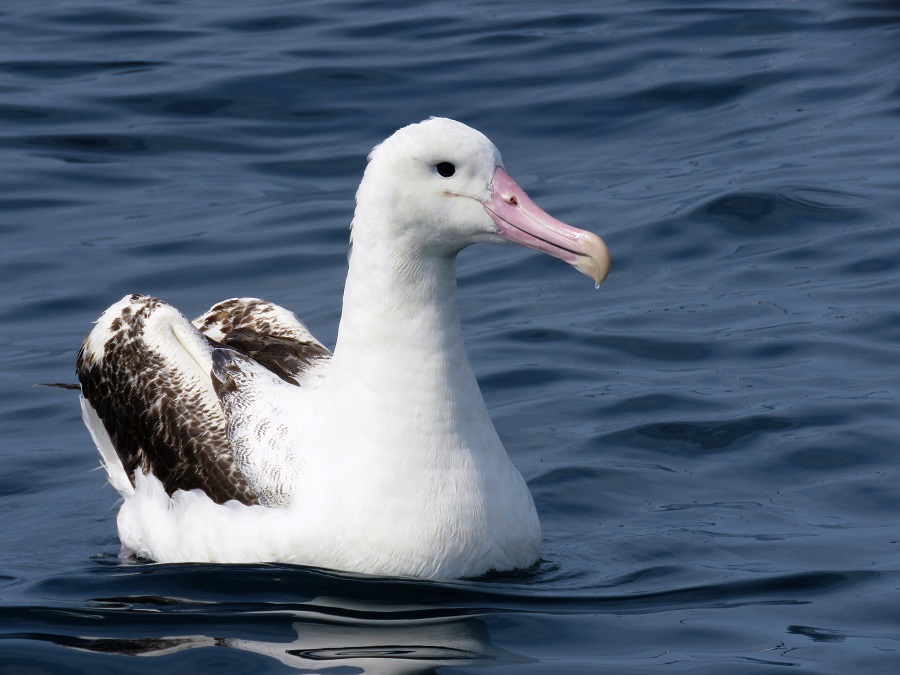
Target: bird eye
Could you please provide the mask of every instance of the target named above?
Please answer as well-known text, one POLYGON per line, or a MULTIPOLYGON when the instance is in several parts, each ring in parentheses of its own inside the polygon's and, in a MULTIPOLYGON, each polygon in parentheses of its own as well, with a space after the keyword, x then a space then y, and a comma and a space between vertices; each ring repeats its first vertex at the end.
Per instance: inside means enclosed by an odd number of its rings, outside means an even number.
POLYGON ((447 178, 453 176, 455 172, 456 168, 452 163, 448 162, 441 162, 435 165, 435 167, 440 176, 447 178))

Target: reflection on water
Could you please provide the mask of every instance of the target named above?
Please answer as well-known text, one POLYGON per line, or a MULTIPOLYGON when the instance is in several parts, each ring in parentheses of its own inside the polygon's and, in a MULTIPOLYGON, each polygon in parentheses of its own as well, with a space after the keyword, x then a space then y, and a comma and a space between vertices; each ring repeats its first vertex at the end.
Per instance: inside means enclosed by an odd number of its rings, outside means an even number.
MULTIPOLYGON (((134 573, 121 574, 113 568, 94 573, 94 591, 132 590, 131 596, 110 595, 89 600, 87 606, 62 610, 34 606, 20 613, 44 625, 42 631, 7 633, 2 639, 48 643, 85 652, 158 658, 213 647, 239 651, 272 660, 296 669, 346 666, 366 672, 423 673, 443 665, 512 665, 527 663, 528 659, 493 645, 483 615, 497 610, 472 607, 468 601, 457 607, 445 601, 456 596, 463 600, 490 599, 490 595, 460 587, 415 581, 383 580, 282 566, 239 566, 151 565, 138 563, 134 573), (162 587, 180 588, 180 597, 151 594, 162 587), (203 599, 215 592, 218 602, 203 599)), ((83 580, 59 578, 42 582, 36 592, 45 596, 73 594, 75 586, 83 586, 83 580)))
MULTIPOLYGON (((112 638, 78 637, 33 634, 12 634, 6 639, 47 640, 61 646, 98 653, 148 657, 164 656, 190 649, 220 647, 249 652, 267 657, 292 668, 351 666, 364 672, 419 673, 444 665, 511 665, 529 660, 492 646, 483 620, 471 617, 406 620, 369 621, 318 615, 290 625, 295 635, 282 640, 272 637, 262 640, 194 635, 112 638)), ((270 631, 274 628, 269 620, 265 628, 270 631)))
MULTIPOLYGON (((175 667, 181 672, 224 658, 227 663, 270 672, 330 672, 328 668, 347 667, 351 672, 432 673, 443 667, 497 667, 503 672, 515 672, 538 662, 530 653, 539 648, 568 662, 567 651, 584 639, 575 627, 580 624, 590 629, 592 650, 610 664, 622 659, 634 666, 658 664, 662 646, 671 659, 707 661, 728 655, 762 664, 789 665, 795 663, 794 649, 775 636, 747 645, 724 626, 737 610, 779 634, 784 630, 815 643, 841 642, 841 632, 825 627, 832 610, 829 603, 813 608, 810 598, 822 596, 868 610, 876 622, 892 611, 889 597, 873 601, 884 575, 877 572, 830 572, 771 575, 737 573, 701 584, 689 569, 672 566, 648 567, 609 581, 604 588, 548 592, 540 589, 557 571, 550 565, 526 574, 501 575, 483 580, 440 583, 417 580, 381 579, 282 565, 190 565, 118 564, 109 561, 75 576, 47 578, 18 591, 22 598, 43 598, 43 605, 13 604, 2 611, 3 621, 21 628, 3 633, 0 648, 27 645, 30 654, 40 654, 46 645, 67 649, 68 662, 87 669, 94 655, 141 657, 128 663, 129 672, 152 672, 175 667), (679 617, 679 628, 667 625, 669 616, 679 617), (639 628, 645 633, 636 642, 633 632, 639 628)), ((723 504, 716 507, 742 510, 747 504, 723 504)), ((885 636, 879 644, 896 645, 896 637, 885 636)), ((898 583, 898 574, 890 574, 887 583, 898 583)), ((711 505, 681 505, 702 510, 711 505)))

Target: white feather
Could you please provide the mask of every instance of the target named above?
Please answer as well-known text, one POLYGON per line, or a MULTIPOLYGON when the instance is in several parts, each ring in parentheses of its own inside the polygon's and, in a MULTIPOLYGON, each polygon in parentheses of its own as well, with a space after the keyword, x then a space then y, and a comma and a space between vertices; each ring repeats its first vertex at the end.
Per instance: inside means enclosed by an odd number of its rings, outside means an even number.
MULTIPOLYGON (((315 369, 315 386, 292 387, 257 366, 243 364, 235 398, 223 403, 237 460, 250 484, 283 508, 215 503, 199 490, 177 491, 170 497, 155 476, 137 473, 133 490, 88 404, 84 414, 112 483, 126 499, 117 519, 121 541, 137 554, 162 562, 203 561, 231 562, 282 561, 374 574, 451 578, 532 565, 539 557, 541 532, 532 497, 497 436, 463 346, 456 300, 455 256, 465 245, 494 238, 494 226, 481 203, 489 191, 494 167, 502 164, 497 150, 482 134, 450 120, 432 120, 402 130, 374 150, 357 196, 352 252, 337 343, 332 361, 315 369), (441 180, 434 171, 435 162, 452 161, 458 169, 452 180, 441 180)), ((208 377, 210 358, 205 340, 187 320, 172 317, 172 329, 149 338, 179 356, 184 366, 208 377)), ((89 338, 91 352, 102 351, 102 327, 89 338)))

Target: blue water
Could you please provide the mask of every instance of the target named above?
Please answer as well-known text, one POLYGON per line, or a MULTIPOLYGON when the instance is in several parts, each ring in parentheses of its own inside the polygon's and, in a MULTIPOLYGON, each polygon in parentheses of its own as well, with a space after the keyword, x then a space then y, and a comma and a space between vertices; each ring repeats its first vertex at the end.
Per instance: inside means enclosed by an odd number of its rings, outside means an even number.
POLYGON ((636 0, 625 2, 180 2, 59 0, 5 4, 0 17, 0 617, 0 673, 191 672, 464 673, 488 667, 502 673, 895 673, 900 667, 900 357, 900 8, 891 0, 817 2, 636 0), (287 566, 162 566, 118 561, 115 500, 78 413, 77 393, 36 384, 73 381, 74 353, 102 309, 128 292, 157 294, 194 316, 226 296, 261 296, 294 309, 324 342, 333 343, 340 305, 353 196, 369 149, 398 127, 431 115, 455 117, 487 133, 502 151, 507 168, 543 207, 565 221, 598 231, 613 251, 613 273, 600 290, 560 262, 515 247, 477 247, 460 256, 460 294, 468 349, 500 435, 533 490, 544 528, 543 560, 537 570, 453 583, 369 579, 287 566))

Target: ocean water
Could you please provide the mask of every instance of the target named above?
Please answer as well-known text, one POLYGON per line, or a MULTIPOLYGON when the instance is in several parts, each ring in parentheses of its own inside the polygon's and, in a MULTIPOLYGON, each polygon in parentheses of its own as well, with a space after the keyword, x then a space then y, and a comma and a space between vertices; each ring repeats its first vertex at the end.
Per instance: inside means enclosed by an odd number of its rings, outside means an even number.
POLYGON ((5 4, 0 13, 0 595, 0 673, 465 673, 896 673, 900 667, 900 230, 900 7, 890 0, 542 2, 184 2, 56 0, 5 4), (118 560, 115 498, 79 416, 77 393, 41 384, 74 381, 74 353, 102 309, 129 292, 157 294, 194 316, 226 296, 261 296, 294 309, 320 339, 333 344, 339 312, 354 194, 370 148, 399 127, 432 115, 451 116, 484 131, 502 151, 508 170, 549 213, 604 236, 613 254, 613 272, 601 289, 560 262, 515 247, 474 247, 459 258, 460 296, 468 350, 499 433, 534 494, 544 529, 543 559, 535 570, 446 583, 360 577, 283 565, 158 565, 118 560))

